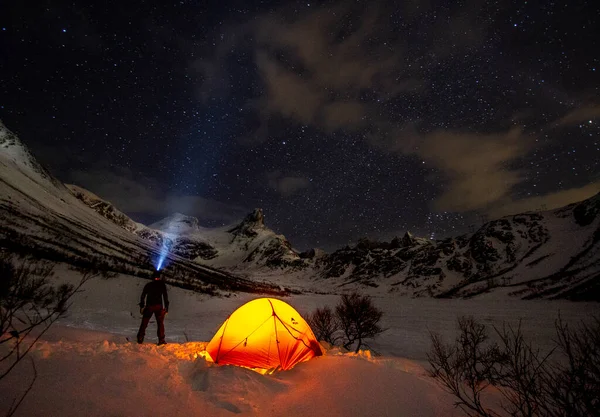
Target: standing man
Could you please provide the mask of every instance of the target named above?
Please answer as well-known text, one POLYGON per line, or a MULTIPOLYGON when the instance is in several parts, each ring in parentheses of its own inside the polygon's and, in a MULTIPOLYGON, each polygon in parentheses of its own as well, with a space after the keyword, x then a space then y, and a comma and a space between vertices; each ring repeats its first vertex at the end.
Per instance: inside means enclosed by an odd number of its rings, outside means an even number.
POLYGON ((169 303, 166 285, 162 279, 159 271, 155 271, 152 277, 153 281, 145 285, 141 296, 141 300, 139 304, 140 308, 140 312, 143 316, 142 321, 137 336, 137 340, 139 344, 143 343, 145 332, 151 317, 154 313, 157 323, 157 327, 158 345, 166 344, 164 326, 164 319, 169 307, 169 303))

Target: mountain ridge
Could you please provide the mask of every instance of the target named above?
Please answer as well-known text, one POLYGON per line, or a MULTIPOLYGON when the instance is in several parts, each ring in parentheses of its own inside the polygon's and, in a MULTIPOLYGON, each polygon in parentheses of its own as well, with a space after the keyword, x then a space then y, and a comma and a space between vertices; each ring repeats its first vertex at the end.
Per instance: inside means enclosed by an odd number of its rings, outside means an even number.
MULTIPOLYGON (((269 271, 278 271, 282 274, 296 274, 300 278, 328 284, 329 289, 342 288, 352 285, 375 288, 382 286, 389 291, 411 296, 455 297, 471 297, 499 288, 511 289, 511 294, 525 298, 548 297, 566 297, 576 299, 589 299, 581 290, 589 288, 593 295, 600 279, 600 250, 597 245, 600 234, 600 193, 589 199, 557 209, 544 212, 530 212, 507 216, 486 223, 473 233, 437 240, 415 237, 409 232, 386 243, 362 238, 353 246, 346 246, 331 253, 313 249, 303 252, 295 251, 285 236, 277 234, 265 225, 265 217, 262 209, 256 209, 240 222, 232 227, 216 229, 202 229, 178 237, 191 246, 200 241, 214 249, 208 256, 200 254, 193 260, 230 271, 242 271, 257 277, 273 276, 269 271), (568 236, 570 241, 584 240, 579 252, 572 253, 547 244, 558 244, 561 236, 568 236), (566 278, 571 284, 561 283, 558 277, 566 278), (562 259, 558 254, 570 256, 571 261, 562 259), (525 273, 532 275, 531 279, 522 278, 525 273), (549 271, 535 265, 545 264, 549 271), (230 256, 233 251, 239 256, 230 256)), ((188 222, 197 223, 197 219, 184 215, 188 222)), ((600 299, 594 294, 591 299, 600 299)))
POLYGON ((178 272, 187 277, 198 273, 206 279, 197 288, 252 288, 262 282, 264 291, 274 291, 285 283, 288 289, 337 292, 355 288, 380 294, 439 297, 474 297, 498 290, 521 298, 564 298, 600 301, 600 193, 586 200, 553 210, 516 214, 487 222, 473 233, 437 240, 416 237, 408 232, 387 242, 364 239, 329 253, 316 249, 299 253, 286 238, 267 227, 262 209, 257 208, 238 223, 215 229, 203 228, 196 218, 179 213, 153 224, 156 229, 135 222, 109 202, 78 186, 62 184, 35 160, 24 144, 0 123, 0 184, 4 189, 0 210, 7 221, 0 229, 0 250, 28 251, 28 245, 46 257, 67 253, 73 262, 84 263, 88 257, 98 262, 103 256, 102 267, 111 270, 118 264, 138 275, 151 264, 148 254, 157 254, 161 247, 169 248, 169 260, 175 267, 170 279, 183 285, 192 285, 193 279, 175 277, 178 272))
MULTIPOLYGON (((81 188, 65 186, 38 163, 23 143, 0 122, 0 216, 3 220, 0 224, 0 253, 7 258, 13 257, 35 263, 44 262, 68 264, 73 268, 99 272, 108 277, 118 272, 149 279, 153 268, 153 259, 158 257, 161 247, 158 241, 152 241, 151 237, 161 238, 158 233, 138 224, 132 232, 134 222, 107 202, 81 188), (148 232, 146 239, 140 235, 148 232)), ((253 281, 191 261, 172 252, 168 257, 168 267, 163 274, 170 284, 214 295, 225 295, 231 292, 244 292, 283 295, 289 292, 277 285, 253 281)))

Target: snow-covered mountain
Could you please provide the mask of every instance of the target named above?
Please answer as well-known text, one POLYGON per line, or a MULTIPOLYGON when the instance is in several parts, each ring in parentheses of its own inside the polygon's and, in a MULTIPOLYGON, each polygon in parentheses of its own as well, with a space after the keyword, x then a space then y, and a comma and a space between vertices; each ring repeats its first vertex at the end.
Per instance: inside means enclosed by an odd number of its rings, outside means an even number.
POLYGON ((262 209, 256 209, 238 223, 218 228, 201 227, 197 218, 179 213, 175 213, 148 226, 143 225, 134 221, 111 204, 89 191, 74 185, 67 185, 72 194, 89 207, 118 226, 160 246, 166 245, 171 253, 186 259, 195 261, 201 264, 230 271, 244 272, 276 268, 306 268, 310 266, 292 247, 289 241, 283 235, 279 235, 264 225, 264 215, 262 209))
POLYGON ((193 218, 177 216, 159 223, 160 227, 166 231, 169 225, 185 232, 178 239, 210 245, 215 251, 208 256, 198 255, 196 261, 228 270, 244 271, 249 274, 278 282, 293 282, 298 286, 315 290, 336 291, 356 287, 377 289, 376 292, 387 292, 415 296, 454 297, 470 297, 491 291, 500 291, 523 298, 548 297, 594 300, 600 300, 600 193, 588 200, 559 209, 542 212, 533 212, 504 217, 487 223, 474 233, 436 241, 417 237, 408 233, 387 243, 362 239, 354 246, 347 246, 330 254, 315 249, 302 253, 295 252, 288 241, 265 226, 262 210, 257 209, 237 225, 218 229, 202 229, 193 218))
POLYGON ((203 245, 214 250, 198 254, 196 260, 210 266, 232 270, 255 270, 260 268, 304 266, 297 252, 293 250, 291 245, 283 235, 278 235, 273 231, 265 226, 263 211, 260 209, 256 209, 240 222, 232 225, 213 229, 203 228, 198 225, 198 220, 192 217, 176 214, 150 226, 173 238, 175 252, 182 246, 203 245))
MULTIPOLYGON (((68 188, 54 177, 35 160, 25 145, 0 122, 0 235, 0 253, 4 256, 16 256, 59 263, 65 263, 74 267, 101 271, 108 274, 119 272, 148 278, 153 268, 153 263, 162 245, 162 234, 134 222, 107 202, 83 189, 72 186, 68 188)), ((268 293, 281 293, 280 287, 251 281, 202 265, 180 256, 176 252, 170 254, 165 275, 169 283, 203 292, 216 293, 220 291, 242 291, 268 293)))
POLYGON ((380 287, 385 291, 416 296, 457 297, 470 297, 494 290, 501 291, 524 298, 549 297, 589 300, 600 300, 600 193, 588 200, 551 211, 526 213, 505 217, 486 223, 475 233, 437 241, 415 238, 409 234, 388 242, 361 240, 355 247, 346 247, 317 259, 314 264, 322 279, 331 280, 341 286, 358 283, 365 286, 380 287))
POLYGON ((200 226, 196 218, 179 214, 172 215, 148 227, 140 227, 135 233, 147 239, 157 241, 168 240, 173 252, 188 259, 223 270, 294 286, 299 290, 336 291, 357 287, 402 295, 444 297, 470 297, 491 291, 500 291, 523 298, 547 297, 600 300, 600 193, 588 200, 555 210, 507 216, 487 223, 474 233, 436 241, 413 236, 409 232, 386 243, 363 238, 354 246, 347 246, 329 254, 316 248, 299 254, 283 235, 278 235, 265 225, 262 209, 256 209, 240 222, 230 226, 212 229, 200 226))
POLYGON ((257 209, 239 223, 219 228, 203 228, 197 218, 179 213, 176 213, 148 226, 135 222, 111 204, 84 188, 73 185, 67 185, 72 194, 89 207, 118 226, 160 246, 164 245, 169 248, 169 252, 186 259, 196 261, 202 264, 231 271, 245 271, 264 267, 271 268, 277 266, 306 266, 283 235, 278 235, 264 225, 264 216, 261 209, 257 209))
POLYGON ((357 287, 377 293, 396 293, 400 295, 446 297, 470 297, 491 291, 498 291, 524 298, 542 297, 600 300, 600 194, 589 199, 560 209, 507 216, 487 223, 474 233, 436 241, 417 237, 408 233, 387 243, 363 239, 353 246, 347 246, 329 254, 317 249, 299 253, 286 238, 266 227, 262 210, 257 208, 238 223, 219 228, 203 228, 196 218, 177 213, 147 227, 132 220, 109 202, 78 186, 65 186, 38 164, 18 138, 0 124, 0 187, 3 191, 0 203, 0 212, 7 220, 0 230, 0 247, 9 252, 30 253, 46 258, 99 267, 108 270, 128 268, 139 276, 151 268, 150 259, 163 245, 170 249, 170 259, 177 264, 172 279, 188 286, 196 285, 190 276, 203 276, 200 288, 232 288, 252 286, 249 281, 239 280, 241 276, 273 282, 275 286, 289 285, 300 291, 340 291, 357 287))

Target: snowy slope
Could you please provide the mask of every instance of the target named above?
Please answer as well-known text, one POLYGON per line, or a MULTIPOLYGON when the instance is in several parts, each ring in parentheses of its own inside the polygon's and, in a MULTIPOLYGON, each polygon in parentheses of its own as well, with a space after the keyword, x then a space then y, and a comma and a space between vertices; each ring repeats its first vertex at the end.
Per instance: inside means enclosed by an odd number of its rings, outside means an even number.
POLYGON ((38 163, 27 148, 23 145, 15 134, 8 130, 0 119, 0 152, 5 160, 14 164, 24 174, 29 176, 32 181, 43 184, 50 183, 63 191, 64 185, 57 180, 43 167, 38 163))
MULTIPOLYGON (((149 416, 184 416, 195 415, 226 416, 338 416, 463 416, 462 412, 454 407, 454 400, 426 375, 426 353, 429 349, 429 331, 439 332, 446 340, 456 337, 455 322, 457 315, 469 314, 487 325, 500 325, 505 321, 515 324, 520 320, 524 334, 540 348, 546 351, 554 338, 553 323, 559 313, 566 323, 572 326, 598 312, 598 304, 540 300, 524 301, 486 294, 482 300, 397 299, 392 293, 374 299, 375 305, 384 311, 382 325, 388 329, 369 344, 373 350, 356 355, 335 348, 327 351, 326 355, 298 365, 290 371, 261 375, 242 368, 210 364, 197 356, 230 312, 256 296, 241 294, 225 298, 213 297, 169 286, 171 305, 166 321, 167 346, 158 347, 153 344, 155 323, 151 322, 147 334, 147 342, 141 346, 127 341, 135 336, 140 319, 136 304, 145 280, 132 276, 120 275, 110 280, 91 279, 76 296, 68 315, 31 351, 38 374, 32 391, 15 416, 149 416)), ((30 363, 25 361, 6 378, 0 381, 0 391, 7 400, 0 402, 0 414, 4 414, 11 400, 24 392, 33 377, 30 363)), ((335 305, 338 296, 305 294, 283 298, 304 316, 318 306, 335 305)), ((80 276, 59 263, 56 273, 65 281, 77 282, 80 276)))
MULTIPOLYGON (((275 375, 261 375, 245 368, 213 366, 194 356, 205 343, 190 343, 160 347, 134 345, 108 334, 79 330, 56 328, 49 341, 43 340, 32 354, 36 362, 37 378, 29 395, 17 411, 15 417, 44 416, 78 417, 83 416, 154 416, 185 417, 199 415, 216 417, 241 416, 303 417, 308 416, 355 416, 458 417, 464 414, 453 406, 453 399, 425 375, 425 371, 416 363, 400 359, 377 360, 349 355, 329 355, 300 365, 288 372, 275 375)), ((18 366, 0 385, 5 400, 0 405, 0 413, 5 414, 11 399, 20 396, 33 376, 30 366, 18 366)))
MULTIPOLYGON (((155 242, 141 237, 114 221, 119 212, 108 210, 104 214, 111 213, 110 219, 89 208, 68 189, 38 164, 22 142, 4 126, 0 124, 0 216, 3 220, 0 226, 0 250, 6 253, 48 260, 52 262, 63 261, 77 267, 99 270, 109 273, 124 272, 141 276, 148 276, 153 268, 152 262, 161 247, 155 242)), ((201 291, 215 292, 220 290, 280 292, 279 288, 255 283, 193 263, 176 255, 169 255, 171 267, 166 270, 166 276, 171 282, 201 291)))
POLYGON ((119 226, 129 231, 134 232, 145 228, 145 226, 139 223, 135 222, 126 215, 120 211, 110 203, 100 198, 100 197, 85 189, 76 185, 66 184, 66 186, 74 196, 83 202, 84 204, 93 209, 101 215, 119 226))

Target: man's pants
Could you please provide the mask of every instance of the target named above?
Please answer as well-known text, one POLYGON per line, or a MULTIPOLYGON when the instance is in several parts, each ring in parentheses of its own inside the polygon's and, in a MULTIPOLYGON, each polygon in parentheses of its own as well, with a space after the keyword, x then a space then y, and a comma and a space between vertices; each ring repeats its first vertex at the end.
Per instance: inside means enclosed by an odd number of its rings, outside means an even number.
POLYGON ((165 341, 164 320, 165 315, 167 311, 160 305, 153 305, 151 306, 146 306, 144 310, 142 321, 137 335, 138 342, 143 342, 145 334, 146 329, 151 318, 154 313, 157 323, 157 334, 159 343, 163 342, 165 341))

